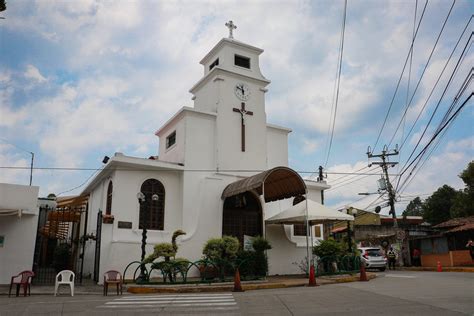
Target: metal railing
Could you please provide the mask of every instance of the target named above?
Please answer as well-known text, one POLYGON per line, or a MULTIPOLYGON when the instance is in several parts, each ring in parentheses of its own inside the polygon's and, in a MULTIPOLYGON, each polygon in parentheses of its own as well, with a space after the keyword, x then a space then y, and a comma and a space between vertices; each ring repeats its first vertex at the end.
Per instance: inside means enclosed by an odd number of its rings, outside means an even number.
MULTIPOLYGON (((192 262, 185 259, 176 259, 178 260, 161 261, 144 264, 139 261, 134 261, 128 264, 123 273, 124 283, 131 282, 137 283, 140 270, 143 264, 147 278, 147 281, 140 283, 151 284, 173 284, 196 283, 207 283, 231 281, 237 268, 241 270, 245 264, 249 262, 248 259, 240 260, 242 259, 227 260, 223 259, 217 260, 202 259, 192 262), (133 274, 126 274, 133 270, 133 274)), ((259 276, 251 273, 251 269, 244 268, 240 273, 242 279, 246 280, 262 278, 266 276, 259 276)))
POLYGON ((346 255, 344 256, 328 256, 315 259, 316 275, 318 276, 329 275, 346 274, 359 273, 361 261, 360 256, 354 255, 346 255))

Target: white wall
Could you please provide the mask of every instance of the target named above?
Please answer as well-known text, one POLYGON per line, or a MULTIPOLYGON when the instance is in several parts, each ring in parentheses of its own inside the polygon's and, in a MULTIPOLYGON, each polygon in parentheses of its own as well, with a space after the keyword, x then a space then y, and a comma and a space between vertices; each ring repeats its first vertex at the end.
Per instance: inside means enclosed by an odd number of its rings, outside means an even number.
POLYGON ((271 126, 267 126, 267 168, 270 169, 274 167, 281 166, 288 166, 288 130, 280 129, 271 126))
POLYGON ((20 218, 16 215, 6 216, 0 216, 0 235, 4 237, 4 245, 0 249, 0 284, 9 284, 11 276, 15 275, 24 270, 32 270, 36 235, 38 220, 38 211, 37 202, 39 187, 35 186, 27 186, 7 184, 0 183, 0 209, 6 209, 10 208, 28 210, 28 215, 26 211, 20 218))

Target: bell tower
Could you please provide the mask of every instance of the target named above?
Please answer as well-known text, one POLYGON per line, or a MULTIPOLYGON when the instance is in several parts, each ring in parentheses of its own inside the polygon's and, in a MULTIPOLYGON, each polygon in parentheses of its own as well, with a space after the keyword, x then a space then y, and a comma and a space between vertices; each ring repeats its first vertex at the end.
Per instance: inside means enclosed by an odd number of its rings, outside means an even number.
POLYGON ((233 39, 233 31, 238 27, 230 20, 226 25, 229 30, 229 37, 221 39, 200 62, 204 68, 204 76, 189 90, 193 94, 194 106, 196 110, 216 113, 216 168, 223 171, 238 170, 267 170, 267 147, 266 140, 267 126, 265 108, 265 100, 266 86, 271 82, 262 75, 259 65, 259 57, 264 50, 233 39))

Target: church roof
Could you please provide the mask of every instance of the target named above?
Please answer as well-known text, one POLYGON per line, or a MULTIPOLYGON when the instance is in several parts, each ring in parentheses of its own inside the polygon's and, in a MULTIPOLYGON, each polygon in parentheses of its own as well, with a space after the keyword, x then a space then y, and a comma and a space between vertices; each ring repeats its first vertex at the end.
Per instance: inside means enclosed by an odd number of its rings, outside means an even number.
POLYGON ((200 64, 205 64, 209 58, 213 56, 217 50, 219 50, 222 46, 226 45, 226 44, 240 47, 251 51, 258 54, 259 55, 264 52, 264 50, 248 44, 238 41, 234 39, 226 38, 222 38, 206 55, 200 62, 200 64))
POLYGON ((100 171, 85 188, 80 195, 82 196, 89 193, 97 186, 100 181, 110 175, 112 171, 118 169, 122 170, 135 169, 139 168, 141 170, 169 170, 184 171, 184 166, 179 164, 163 161, 152 159, 126 156, 120 153, 116 153, 115 156, 110 159, 104 168, 100 170, 100 171))
POLYGON ((265 201, 268 202, 289 198, 306 193, 306 184, 297 172, 287 167, 280 166, 271 169, 241 180, 229 184, 224 190, 221 197, 223 199, 249 191, 255 190, 260 196, 263 193, 265 201))

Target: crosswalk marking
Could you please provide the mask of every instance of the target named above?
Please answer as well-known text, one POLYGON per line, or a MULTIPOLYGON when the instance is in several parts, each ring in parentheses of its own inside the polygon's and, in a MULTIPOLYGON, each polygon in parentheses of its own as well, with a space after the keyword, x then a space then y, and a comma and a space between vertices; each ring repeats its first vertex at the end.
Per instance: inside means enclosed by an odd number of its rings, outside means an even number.
POLYGON ((385 277, 401 278, 416 278, 416 276, 404 275, 398 275, 390 274, 386 274, 385 277))
POLYGON ((143 310, 155 308, 159 308, 171 312, 194 312, 219 313, 221 314, 225 312, 232 313, 237 313, 239 309, 237 304, 232 294, 228 293, 211 294, 205 293, 207 294, 174 294, 152 295, 129 296, 117 298, 98 307, 98 308, 109 309, 124 309, 143 310))

